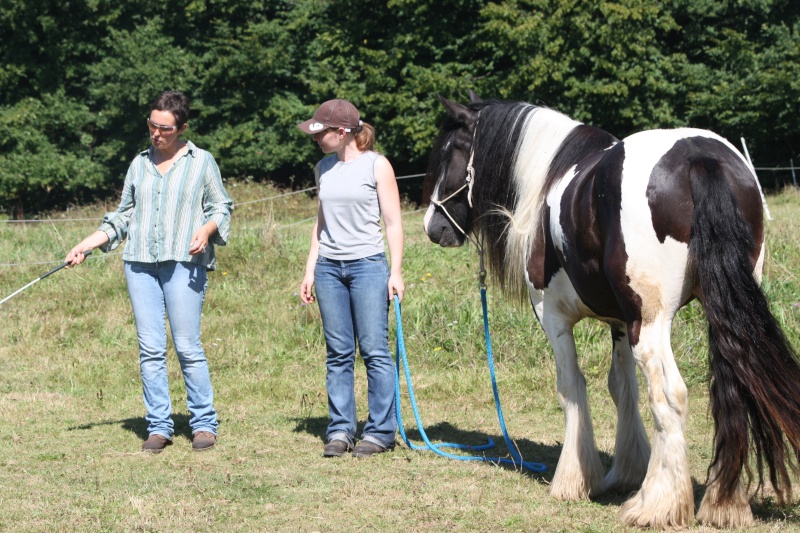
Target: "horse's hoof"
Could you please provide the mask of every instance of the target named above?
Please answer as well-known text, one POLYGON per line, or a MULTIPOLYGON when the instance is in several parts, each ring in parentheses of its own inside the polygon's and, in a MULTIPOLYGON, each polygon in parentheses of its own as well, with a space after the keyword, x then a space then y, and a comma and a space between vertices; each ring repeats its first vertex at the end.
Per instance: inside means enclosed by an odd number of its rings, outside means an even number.
POLYGON ((716 485, 712 484, 707 489, 697 514, 697 520, 703 524, 723 529, 732 528, 743 528, 752 525, 754 520, 751 508, 745 492, 738 489, 730 501, 722 503, 718 498, 718 491, 716 485))
POLYGON ((641 495, 641 491, 623 504, 620 513, 621 520, 627 525, 641 528, 670 529, 681 529, 690 527, 694 521, 694 512, 692 500, 680 501, 665 494, 661 497, 649 498, 647 504, 641 495))

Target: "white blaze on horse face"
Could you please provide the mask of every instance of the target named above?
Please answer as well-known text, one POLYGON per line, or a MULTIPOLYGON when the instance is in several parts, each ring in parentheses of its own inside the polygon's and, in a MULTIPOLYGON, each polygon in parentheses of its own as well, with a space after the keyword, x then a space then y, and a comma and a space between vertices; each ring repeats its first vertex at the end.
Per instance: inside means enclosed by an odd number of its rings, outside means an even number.
MULTIPOLYGON (((425 232, 429 235, 430 223, 435 211, 436 205, 431 201, 424 217, 423 222, 423 227, 425 232)), ((444 170, 438 178, 431 199, 440 200, 440 196, 439 192, 443 181, 444 181, 445 173, 444 170)))
MULTIPOLYGON (((430 223, 435 211, 436 205, 431 201, 427 210, 423 220, 423 227, 425 232, 429 235, 430 223)), ((440 190, 445 179, 446 175, 446 168, 444 168, 438 177, 435 186, 431 199, 441 200, 440 190)), ((448 140, 442 149, 442 152, 448 153, 453 140, 448 140)))
POLYGON ((429 234, 429 228, 430 222, 435 210, 435 205, 432 203, 430 203, 428 208, 426 211, 423 222, 423 227, 426 234, 429 234))

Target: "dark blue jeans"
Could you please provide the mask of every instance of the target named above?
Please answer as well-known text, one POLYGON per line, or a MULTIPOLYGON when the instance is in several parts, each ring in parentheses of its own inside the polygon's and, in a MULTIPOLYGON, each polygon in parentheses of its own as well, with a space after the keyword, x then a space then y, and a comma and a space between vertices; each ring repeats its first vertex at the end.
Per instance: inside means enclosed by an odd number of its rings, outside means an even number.
POLYGON ((326 435, 328 440, 343 440, 354 444, 357 420, 354 386, 354 368, 356 344, 366 367, 369 415, 365 425, 362 438, 385 447, 393 447, 396 429, 395 406, 395 369, 388 345, 388 286, 389 270, 384 253, 356 260, 334 260, 319 256, 314 275, 317 298, 322 318, 327 350, 327 383, 329 411, 331 419, 326 435))

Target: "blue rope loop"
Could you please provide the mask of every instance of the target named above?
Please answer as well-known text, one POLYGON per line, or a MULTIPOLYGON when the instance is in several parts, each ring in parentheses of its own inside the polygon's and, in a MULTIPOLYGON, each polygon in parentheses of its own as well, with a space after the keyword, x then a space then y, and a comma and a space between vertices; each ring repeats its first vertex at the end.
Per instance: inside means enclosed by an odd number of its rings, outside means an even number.
POLYGON ((527 469, 533 472, 543 472, 547 469, 542 463, 523 461, 508 435, 505 424, 501 406, 494 368, 494 363, 488 326, 488 313, 485 286, 481 286, 481 299, 483 308, 484 330, 487 349, 487 356, 498 418, 505 442, 512 458, 478 456, 456 455, 444 451, 440 448, 453 448, 472 451, 482 451, 495 447, 494 441, 490 438, 487 444, 475 446, 453 443, 445 443, 435 444, 431 443, 424 429, 416 402, 406 353, 402 326, 401 309, 398 297, 394 297, 397 330, 396 339, 396 415, 400 434, 403 440, 410 449, 417 450, 430 450, 439 455, 452 459, 466 461, 479 461, 504 464, 509 464, 527 469), (400 384, 400 369, 401 359, 408 389, 410 402, 419 432, 426 446, 419 446, 411 443, 405 432, 402 420, 400 384))

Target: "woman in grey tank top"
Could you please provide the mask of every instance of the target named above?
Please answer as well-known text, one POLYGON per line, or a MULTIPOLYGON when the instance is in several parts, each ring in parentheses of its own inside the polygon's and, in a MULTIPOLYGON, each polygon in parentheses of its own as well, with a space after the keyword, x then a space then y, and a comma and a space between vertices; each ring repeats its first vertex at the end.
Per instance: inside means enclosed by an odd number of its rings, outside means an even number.
POLYGON ((307 304, 318 301, 326 340, 328 405, 330 417, 323 454, 327 457, 341 456, 349 452, 357 458, 393 450, 396 429, 395 408, 395 370, 388 344, 388 306, 395 295, 402 300, 404 289, 402 276, 403 234, 399 194, 392 166, 386 158, 372 150, 375 136, 372 126, 362 122, 356 106, 345 100, 337 99, 322 103, 312 118, 297 125, 303 132, 310 134, 327 156, 318 162, 315 168, 319 202, 317 219, 311 234, 311 244, 299 296, 307 304), (369 412, 360 441, 356 446, 357 417, 354 390, 354 370, 356 342, 367 371, 369 412), (385 225, 391 268, 387 263, 381 226, 381 217, 385 225))

